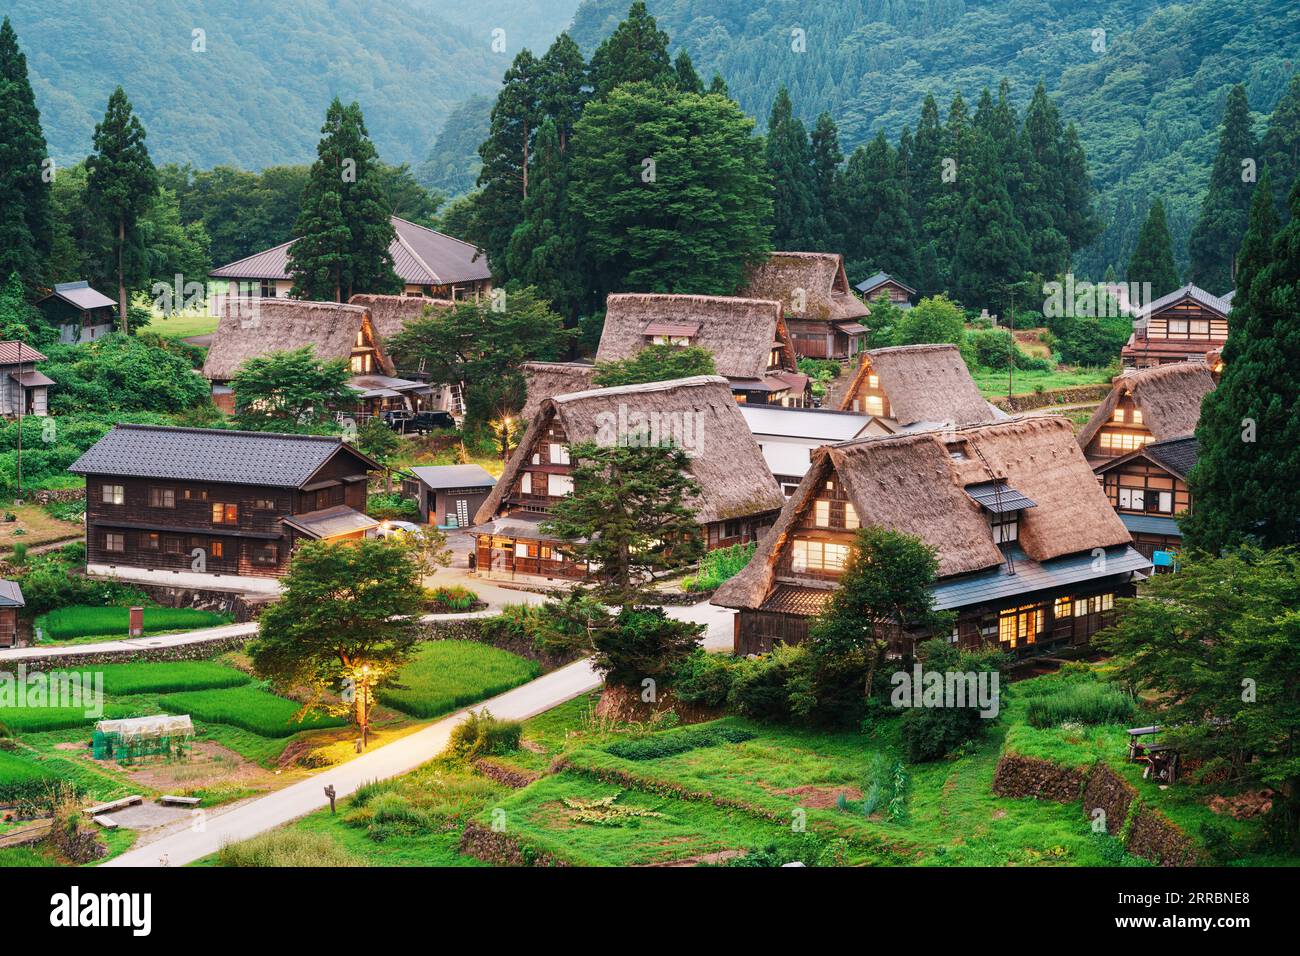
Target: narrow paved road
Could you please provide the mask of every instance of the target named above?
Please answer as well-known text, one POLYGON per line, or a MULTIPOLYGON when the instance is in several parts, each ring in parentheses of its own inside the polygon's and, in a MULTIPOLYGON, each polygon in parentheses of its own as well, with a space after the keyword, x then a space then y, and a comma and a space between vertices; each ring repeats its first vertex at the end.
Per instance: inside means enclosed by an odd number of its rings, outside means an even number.
MULTIPOLYGON (((112 867, 181 866, 216 852, 226 843, 243 840, 279 826, 327 805, 323 787, 333 784, 338 800, 354 792, 362 783, 403 774, 423 764, 444 749, 454 725, 464 719, 468 711, 461 711, 417 732, 284 789, 226 811, 207 814, 201 830, 187 828, 130 851, 102 865, 112 867)), ((487 707, 497 717, 520 720, 536 715, 601 685, 601 679, 583 659, 471 708, 487 707)))
POLYGON ((256 633, 257 627, 255 623, 232 624, 172 634, 120 639, 86 644, 46 645, 24 648, 0 648, 0 668, 12 664, 68 655, 87 655, 110 651, 145 651, 167 646, 179 646, 235 636, 250 636, 256 633))

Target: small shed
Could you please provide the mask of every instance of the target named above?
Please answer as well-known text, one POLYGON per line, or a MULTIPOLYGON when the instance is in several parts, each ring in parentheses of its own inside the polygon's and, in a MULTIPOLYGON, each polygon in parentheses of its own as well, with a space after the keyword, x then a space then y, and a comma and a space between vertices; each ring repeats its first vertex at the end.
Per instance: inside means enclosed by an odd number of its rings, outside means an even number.
POLYGON ((92 739, 92 752, 95 760, 113 759, 121 763, 131 763, 137 760, 153 757, 165 759, 180 759, 188 756, 192 748, 194 729, 190 716, 155 715, 146 717, 102 720, 97 723, 92 739))
POLYGON ((25 600, 20 586, 16 581, 0 580, 0 647, 11 647, 16 644, 18 632, 18 611, 25 606, 25 600))
POLYGON ((443 529, 458 529, 470 527, 475 514, 495 485, 496 479, 478 464, 444 466, 420 466, 410 468, 402 481, 403 494, 418 501, 421 523, 434 524, 443 529))
POLYGON ((61 344, 85 343, 110 333, 113 328, 116 304, 113 300, 89 286, 86 280, 56 284, 52 292, 36 302, 36 306, 50 324, 59 327, 61 344))
POLYGON ((35 363, 46 360, 46 355, 19 340, 9 341, 0 341, 0 415, 8 417, 18 417, 26 415, 44 416, 48 414, 48 388, 56 383, 35 368, 35 363))

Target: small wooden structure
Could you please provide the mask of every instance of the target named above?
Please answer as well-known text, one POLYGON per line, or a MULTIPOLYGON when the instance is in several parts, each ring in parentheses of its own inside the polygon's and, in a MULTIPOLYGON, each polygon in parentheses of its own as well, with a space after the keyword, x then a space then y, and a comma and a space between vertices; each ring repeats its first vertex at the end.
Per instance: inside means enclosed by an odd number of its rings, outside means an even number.
POLYGON ((1129 735, 1129 761, 1144 764, 1143 779, 1150 779, 1167 784, 1174 784, 1177 780, 1180 768, 1180 752, 1172 745, 1160 743, 1152 738, 1163 730, 1159 725, 1132 728, 1127 731, 1129 735))

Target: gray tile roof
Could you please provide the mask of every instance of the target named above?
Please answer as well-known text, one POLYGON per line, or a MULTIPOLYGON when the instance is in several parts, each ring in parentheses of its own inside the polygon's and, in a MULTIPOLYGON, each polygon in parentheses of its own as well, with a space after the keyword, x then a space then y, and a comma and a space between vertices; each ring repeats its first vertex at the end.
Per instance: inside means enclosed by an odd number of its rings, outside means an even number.
POLYGON ((292 488, 300 487, 342 448, 370 469, 379 467, 336 437, 126 424, 118 425, 87 451, 68 470, 73 473, 256 485, 292 488))
POLYGON ((64 300, 81 310, 87 310, 106 307, 116 307, 117 303, 103 294, 90 287, 88 281, 81 281, 55 284, 54 291, 44 298, 56 297, 64 300))
POLYGON ((1219 297, 1190 283, 1150 303, 1139 311, 1144 315, 1154 315, 1168 306, 1188 297, 1226 317, 1231 310, 1230 300, 1219 297))
POLYGON ((882 271, 878 271, 855 286, 856 290, 865 294, 888 282, 892 281, 915 296, 916 290, 894 277, 882 271))
POLYGON ((1029 595, 1034 592, 1099 580, 1131 572, 1150 572, 1153 563, 1127 544, 1105 549, 1105 563, 1097 567, 1092 552, 1087 551, 1036 563, 1016 548, 1012 550, 1016 574, 1009 574, 1005 562, 985 571, 941 581, 932 589, 936 610, 947 610, 1029 595))
POLYGON ((20 586, 17 582, 6 580, 0 580, 0 607, 25 607, 25 600, 20 586))
POLYGON ((1036 507, 1036 502, 1010 487, 1003 481, 987 481, 966 486, 965 491, 974 500, 989 511, 995 513, 1004 513, 1036 507))
POLYGON ((481 466, 473 464, 441 466, 419 466, 408 469, 423 483, 433 490, 452 488, 483 487, 491 488, 495 485, 496 479, 481 466))
POLYGON ((1184 436, 1147 444, 1144 449, 1146 455, 1167 468, 1179 477, 1185 479, 1198 459, 1199 447, 1195 436, 1184 436))
POLYGON ((1119 513, 1120 519, 1131 532, 1173 536, 1181 536, 1181 532, 1177 521, 1170 517, 1154 515, 1142 515, 1119 513))

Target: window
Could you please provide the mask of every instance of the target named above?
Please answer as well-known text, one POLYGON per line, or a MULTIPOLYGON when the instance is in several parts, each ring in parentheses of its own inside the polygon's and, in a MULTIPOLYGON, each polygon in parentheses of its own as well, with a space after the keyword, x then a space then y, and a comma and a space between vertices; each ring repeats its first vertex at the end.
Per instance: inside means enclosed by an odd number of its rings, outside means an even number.
POLYGON ((993 534, 994 543, 1000 545, 1018 540, 1018 511, 999 515, 991 515, 991 526, 993 534))
POLYGON ((1062 597, 1057 599, 1054 604, 1054 615, 1056 619, 1068 618, 1072 615, 1071 606, 1071 597, 1062 597))
POLYGON ((186 501, 207 501, 208 497, 208 492, 204 490, 185 488, 182 492, 182 499, 186 501))
POLYGON ((260 295, 263 297, 275 297, 277 294, 276 281, 272 279, 264 279, 260 281, 260 295))
POLYGON ((148 493, 148 501, 149 507, 160 508, 175 508, 175 490, 170 488, 162 488, 150 487, 148 493))
POLYGON ((256 499, 253 503, 253 510, 261 510, 272 511, 276 510, 276 503, 274 499, 256 499))
POLYGON ((373 369, 373 355, 368 352, 361 355, 353 355, 351 358, 351 371, 355 374, 365 374, 370 373, 373 369))
POLYGON ((1172 492, 1166 491, 1161 491, 1156 494, 1156 499, 1153 503, 1153 510, 1167 514, 1172 514, 1173 510, 1173 496, 1172 492))
POLYGON ((515 557, 520 558, 534 558, 538 557, 538 547, 536 544, 523 542, 516 542, 515 547, 515 557))
POLYGON ((164 547, 164 553, 178 555, 184 553, 184 538, 173 536, 166 536, 163 541, 164 547))
POLYGON ((1077 599, 1074 605, 1074 617, 1081 617, 1091 614, 1102 613, 1113 609, 1113 593, 1108 593, 1077 599))
POLYGON ((220 560, 224 558, 224 542, 218 540, 214 540, 209 543, 209 553, 212 559, 216 560, 220 560))
POLYGON ((523 495, 532 495, 532 475, 528 472, 524 472, 520 480, 520 493, 523 495))
POLYGON ((156 532, 147 532, 141 534, 141 546, 143 549, 157 551, 160 547, 160 534, 156 532))
POLYGON ((211 507, 212 513, 212 522, 215 524, 238 524, 238 506, 234 504, 213 503, 211 507))
POLYGON ((1168 322, 1168 332, 1172 334, 1186 334, 1188 331, 1188 321, 1184 319, 1170 319, 1168 322))
POLYGON ((1132 411, 1131 423, 1136 424, 1143 424, 1143 418, 1141 410, 1134 408, 1132 411))
POLYGON ((109 552, 124 552, 125 548, 125 536, 120 533, 114 533, 110 532, 105 534, 105 550, 109 552))
POLYGON ((868 374, 868 388, 875 389, 879 388, 879 379, 877 374, 868 374))
POLYGON ((278 559, 278 546, 274 544, 268 544, 253 548, 252 559, 255 564, 264 565, 273 565, 277 563, 278 559))
POLYGON ((847 545, 828 542, 800 540, 796 539, 792 547, 792 571, 830 572, 837 573, 842 571, 848 556, 849 549, 847 545))
POLYGON ((569 450, 567 446, 557 443, 551 443, 549 446, 549 459, 551 464, 561 464, 566 465, 570 464, 569 450))
POLYGON ((1119 507, 1122 509, 1135 510, 1140 511, 1145 510, 1145 491, 1140 489, 1125 488, 1121 487, 1119 490, 1119 507))
POLYGON ((1044 626, 1045 612, 1042 605, 1027 605, 1016 608, 1005 609, 999 613, 999 641, 1014 648, 1027 644, 1033 644, 1044 626))
POLYGON ((830 527, 830 501, 821 499, 815 502, 814 515, 814 524, 819 527, 830 527))
POLYGON ((883 397, 879 396, 865 396, 863 406, 866 414, 876 416, 882 416, 884 413, 883 397))
POLYGON ((1121 408, 1116 408, 1113 417, 1113 422, 1122 423, 1125 421, 1125 411, 1121 408))
POLYGON ((574 487, 572 477, 568 475, 553 475, 549 477, 548 494, 552 497, 561 497, 573 494, 574 487))
POLYGON ((1152 440, 1150 435, 1126 432, 1108 431, 1103 431, 1100 436, 1100 444, 1101 448, 1123 453, 1136 450, 1152 440))
POLYGON ((1206 320, 1195 320, 1190 323, 1190 332, 1194 335, 1209 335, 1210 323, 1206 320))
POLYGON ((102 501, 105 504, 118 505, 124 505, 124 486, 120 485, 102 485, 102 501))
POLYGON ((859 520, 854 506, 850 503, 845 503, 845 528, 851 530, 860 528, 859 520))

